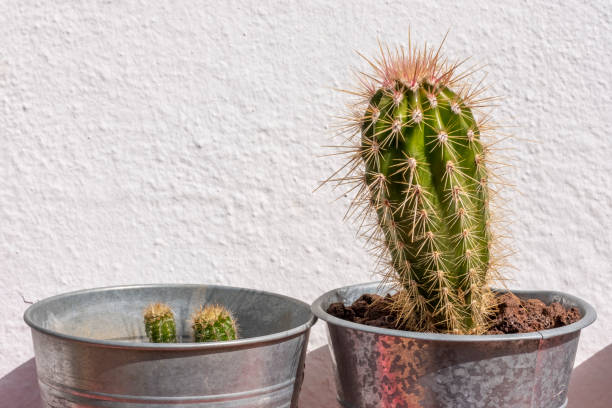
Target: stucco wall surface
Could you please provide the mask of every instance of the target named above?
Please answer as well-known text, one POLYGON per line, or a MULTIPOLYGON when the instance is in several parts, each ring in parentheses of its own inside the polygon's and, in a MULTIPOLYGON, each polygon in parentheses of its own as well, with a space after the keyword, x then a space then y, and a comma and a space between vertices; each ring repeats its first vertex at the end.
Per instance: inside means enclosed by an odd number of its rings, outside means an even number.
MULTIPOLYGON (((516 255, 511 258, 510 288, 550 288, 579 295, 596 305, 600 320, 582 334, 578 363, 612 342, 612 254, 612 86, 612 4, 608 1, 453 1, 365 1, 347 0, 296 2, 252 1, 196 2, 166 1, 56 1, 4 0, 0 2, 0 311, 0 378, 33 356, 28 329, 21 319, 26 303, 65 291, 107 285, 162 282, 202 282, 252 287, 293 295, 308 302, 333 287, 371 280, 374 263, 355 236, 356 226, 341 220, 349 202, 328 189, 312 191, 341 162, 321 146, 330 144, 332 116, 341 112, 346 97, 332 89, 351 86, 350 67, 368 68, 353 50, 374 56, 379 38, 392 44, 406 43, 409 24, 414 41, 436 43, 451 29, 445 48, 450 57, 472 56, 475 63, 486 63, 491 94, 505 97, 495 116, 516 138, 507 144, 515 160, 508 174, 516 188, 508 193, 516 255)), ((313 347, 325 343, 324 325, 319 322, 312 336, 313 347)))

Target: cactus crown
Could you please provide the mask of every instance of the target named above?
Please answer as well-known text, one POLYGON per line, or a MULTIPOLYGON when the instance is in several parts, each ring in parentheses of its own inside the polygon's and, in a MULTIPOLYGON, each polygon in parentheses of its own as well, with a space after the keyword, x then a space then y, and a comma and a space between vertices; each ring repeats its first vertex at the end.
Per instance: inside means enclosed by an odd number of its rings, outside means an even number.
POLYGON ((145 332, 150 342, 159 343, 174 343, 177 341, 176 332, 176 326, 173 312, 168 305, 161 303, 153 303, 148 305, 144 311, 145 332))
POLYGON ((196 342, 222 341, 229 340, 235 340, 238 336, 237 326, 235 320, 230 312, 222 306, 218 305, 209 305, 201 308, 192 316, 193 324, 192 325, 196 342))
POLYGON ((462 63, 451 63, 441 55, 441 47, 419 49, 411 46, 392 50, 382 47, 379 59, 367 60, 374 72, 358 75, 360 87, 355 91, 345 91, 358 98, 340 127, 349 161, 326 181, 348 187, 355 197, 346 215, 358 217, 362 231, 378 254, 386 280, 394 283, 398 291, 392 306, 397 317, 397 326, 411 330, 463 333, 479 333, 485 330, 494 299, 488 287, 496 274, 496 264, 491 255, 495 251, 489 206, 494 192, 491 186, 491 170, 498 163, 490 159, 492 147, 483 142, 483 136, 493 129, 487 112, 483 111, 491 99, 482 96, 483 90, 480 81, 474 88, 465 81, 475 70, 459 72, 462 63))
POLYGON ((144 318, 147 320, 162 318, 173 317, 173 313, 171 309, 167 304, 161 303, 152 303, 145 308, 144 314, 144 318))

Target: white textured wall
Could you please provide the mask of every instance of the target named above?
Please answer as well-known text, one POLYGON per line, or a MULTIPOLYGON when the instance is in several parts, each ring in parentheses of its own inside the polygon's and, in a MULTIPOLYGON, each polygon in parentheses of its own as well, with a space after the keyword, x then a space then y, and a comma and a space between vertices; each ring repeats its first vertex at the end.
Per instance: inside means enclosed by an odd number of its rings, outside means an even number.
MULTIPOLYGON (((21 317, 26 307, 20 295, 30 300, 80 288, 143 282, 207 282, 260 288, 296 296, 309 302, 322 292, 338 286, 371 279, 372 262, 354 236, 354 227, 341 221, 348 203, 327 189, 313 194, 312 189, 339 163, 332 158, 319 158, 329 140, 330 115, 339 112, 344 97, 330 88, 349 86, 348 67, 366 67, 352 50, 375 54, 377 37, 395 44, 405 42, 410 24, 416 41, 439 42, 447 28, 452 28, 445 50, 453 57, 474 56, 475 61, 487 62, 492 92, 506 96, 497 118, 516 127, 511 131, 520 139, 512 143, 518 160, 510 173, 518 188, 511 206, 517 216, 512 227, 518 252, 514 258, 513 287, 561 289, 586 298, 598 308, 599 321, 582 335, 578 362, 612 342, 612 309, 608 303, 612 289, 612 91, 610 80, 612 63, 611 2, 549 1, 478 2, 386 1, 319 1, 286 3, 266 1, 193 2, 159 1, 47 1, 4 0, 0 2, 0 292, 0 377, 32 356, 29 333, 21 317)), ((325 342, 321 323, 312 337, 313 346, 325 342)))

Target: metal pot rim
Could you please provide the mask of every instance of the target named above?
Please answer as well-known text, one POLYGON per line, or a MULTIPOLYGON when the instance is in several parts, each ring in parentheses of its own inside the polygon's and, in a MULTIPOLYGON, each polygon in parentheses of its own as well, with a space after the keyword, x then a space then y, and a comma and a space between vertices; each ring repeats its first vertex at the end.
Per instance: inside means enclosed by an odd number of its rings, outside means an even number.
POLYGON ((306 322, 289 330, 266 335, 221 342, 197 343, 133 343, 124 341, 95 339, 67 334, 43 327, 33 321, 32 316, 36 310, 55 300, 80 294, 118 290, 126 290, 142 288, 169 287, 193 287, 204 286, 221 289, 237 289, 246 290, 265 295, 284 299, 299 307, 304 307, 307 311, 310 307, 307 303, 291 297, 271 292, 253 289, 219 285, 187 284, 138 284, 134 285, 119 285, 79 290, 60 294, 40 300, 28 307, 23 316, 24 321, 33 329, 51 336, 71 341, 93 344, 100 347, 130 349, 155 350, 214 350, 233 349, 282 341, 299 335, 309 330, 318 318, 311 314, 306 322))
POLYGON ((595 309, 587 302, 575 296, 556 291, 522 290, 512 290, 513 293, 522 297, 535 297, 546 294, 558 296, 567 300, 580 309, 583 315, 580 320, 572 324, 562 327, 527 333, 492 335, 463 335, 419 332, 380 328, 352 322, 338 318, 327 313, 326 310, 332 296, 338 295, 340 291, 355 290, 363 290, 363 293, 376 292, 378 288, 386 288, 379 282, 364 283, 346 286, 334 289, 323 294, 312 303, 311 310, 316 317, 330 324, 346 328, 384 335, 435 341, 454 342, 482 342, 540 339, 544 339, 559 336, 578 331, 591 324, 596 320, 597 315, 595 309))

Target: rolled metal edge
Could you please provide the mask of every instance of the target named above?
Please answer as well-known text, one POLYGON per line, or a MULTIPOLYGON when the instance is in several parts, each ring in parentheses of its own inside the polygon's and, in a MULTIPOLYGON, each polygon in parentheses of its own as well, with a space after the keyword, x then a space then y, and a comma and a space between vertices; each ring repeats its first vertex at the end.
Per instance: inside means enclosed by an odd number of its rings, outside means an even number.
POLYGON ((382 335, 428 340, 436 340, 448 342, 483 342, 517 340, 544 339, 560 336, 578 331, 590 325, 596 320, 597 316, 595 309, 587 302, 575 296, 561 292, 555 291, 527 290, 509 290, 520 297, 529 298, 543 298, 552 296, 556 300, 565 300, 565 306, 571 306, 576 307, 581 311, 582 317, 579 321, 569 325, 557 328, 527 333, 492 335, 464 335, 416 332, 382 328, 352 322, 332 316, 326 312, 327 308, 331 303, 342 300, 343 293, 363 289, 362 293, 374 290, 380 294, 384 294, 389 290, 389 286, 383 286, 379 281, 351 285, 334 289, 323 294, 312 303, 311 310, 316 317, 328 323, 335 325, 382 335))
MULTIPOLYGON (((125 349, 158 350, 211 350, 234 349, 244 347, 251 347, 267 343, 273 343, 297 336, 307 331, 316 323, 317 317, 312 314, 307 322, 288 330, 266 335, 221 342, 195 343, 131 343, 122 341, 94 339, 66 334, 42 327, 32 320, 32 315, 36 310, 56 300, 80 294, 87 293, 129 289, 164 287, 195 287, 202 286, 202 284, 139 284, 137 285, 121 285, 79 290, 48 297, 29 306, 24 313, 23 319, 32 329, 51 336, 71 341, 92 344, 98 347, 118 348, 125 349)), ((311 307, 307 303, 291 297, 266 291, 221 285, 205 285, 214 289, 243 289, 269 296, 281 298, 307 309, 311 307)))

